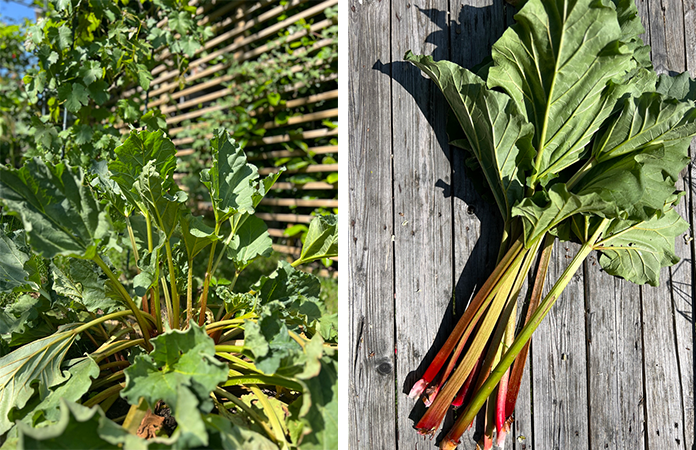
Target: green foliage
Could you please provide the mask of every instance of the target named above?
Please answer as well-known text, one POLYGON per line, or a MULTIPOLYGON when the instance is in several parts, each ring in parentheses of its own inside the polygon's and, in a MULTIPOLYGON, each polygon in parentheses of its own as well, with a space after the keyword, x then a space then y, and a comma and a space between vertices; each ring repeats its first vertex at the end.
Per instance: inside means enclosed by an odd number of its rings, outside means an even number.
MULTIPOLYGON (((257 275, 252 287, 234 288, 238 277, 250 264, 270 256, 271 243, 266 224, 252 213, 277 179, 277 174, 259 180, 258 170, 222 129, 215 134, 213 166, 200 176, 207 182, 216 212, 214 222, 192 214, 172 176, 176 166, 173 143, 160 131, 133 131, 110 160, 95 164, 90 174, 65 162, 56 163, 32 157, 19 170, 0 165, 0 185, 6 221, 0 244, 12 257, 0 264, 3 291, 22 295, 0 313, 0 432, 8 444, 24 448, 193 448, 219 445, 224 448, 311 448, 335 445, 337 315, 329 313, 320 296, 320 280, 282 261, 269 277, 257 275), (175 429, 147 441, 132 434, 141 423, 120 425, 104 415, 119 398, 131 404, 133 413, 143 401, 156 413, 167 407, 176 422, 175 429), (115 272, 107 253, 123 254, 125 249, 133 254, 138 271, 115 272), (202 285, 195 288, 193 275, 198 255, 208 260, 202 285), (234 270, 233 281, 212 278, 224 258, 234 270), (222 300, 218 311, 208 309, 207 296, 222 300), (277 386, 274 396, 257 386, 277 386), (187 322, 178 309, 185 300, 187 322), (186 295, 179 295, 179 286, 185 287, 186 295)), ((309 225, 311 246, 303 253, 305 260, 336 252, 336 218, 321 218, 309 225)))
POLYGON ((38 66, 29 69, 23 79, 30 102, 43 109, 41 120, 43 124, 43 132, 35 136, 38 147, 32 154, 64 155, 73 163, 85 163, 89 157, 105 156, 118 145, 120 138, 116 126, 120 124, 137 124, 141 118, 148 124, 157 116, 147 116, 146 105, 136 96, 118 100, 118 96, 127 88, 147 91, 153 79, 152 71, 159 62, 157 57, 163 47, 167 48, 176 68, 186 71, 188 61, 209 31, 197 25, 194 8, 183 2, 160 0, 145 3, 104 0, 79 1, 75 0, 52 0, 40 21, 27 29, 27 48, 38 61, 38 66), (118 104, 115 115, 109 111, 114 102, 118 104), (176 39, 177 33, 185 36, 176 39), (69 118, 63 109, 71 113, 69 118))

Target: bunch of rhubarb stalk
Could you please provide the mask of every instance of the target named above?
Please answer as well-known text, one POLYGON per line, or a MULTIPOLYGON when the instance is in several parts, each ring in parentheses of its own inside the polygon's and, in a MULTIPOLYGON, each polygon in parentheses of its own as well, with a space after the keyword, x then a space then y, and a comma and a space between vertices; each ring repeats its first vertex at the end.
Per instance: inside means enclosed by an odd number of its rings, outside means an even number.
POLYGON ((422 398, 428 408, 415 427, 420 433, 431 434, 439 427, 451 406, 460 410, 454 426, 440 443, 441 449, 453 449, 485 404, 485 433, 479 446, 491 449, 494 437, 501 446, 511 424, 531 336, 591 252, 600 251, 599 262, 606 272, 635 283, 657 285, 661 268, 677 263, 673 242, 689 227, 674 209, 682 194, 674 188, 681 170, 689 163, 688 147, 696 131, 696 84, 686 73, 673 77, 656 74, 650 60, 650 50, 638 36, 644 32, 633 0, 596 1, 592 0, 527 0, 515 17, 516 21, 492 47, 492 57, 471 71, 450 62, 407 53, 406 58, 417 66, 442 90, 460 126, 450 133, 450 143, 469 152, 471 176, 484 178, 505 223, 497 266, 477 293, 421 379, 413 386, 410 396, 422 398), (580 243, 579 250, 561 275, 543 296, 553 246, 562 240, 580 243), (518 314, 518 297, 534 266, 525 314, 518 314))

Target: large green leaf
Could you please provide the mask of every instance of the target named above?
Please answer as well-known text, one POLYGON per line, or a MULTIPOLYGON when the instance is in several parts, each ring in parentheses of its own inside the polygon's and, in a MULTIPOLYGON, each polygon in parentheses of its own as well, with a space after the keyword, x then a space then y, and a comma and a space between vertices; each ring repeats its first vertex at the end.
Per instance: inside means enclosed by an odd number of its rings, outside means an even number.
POLYGON ((18 450, 30 449, 43 450, 64 449, 98 450, 107 449, 125 449, 139 450, 172 448, 172 444, 176 442, 176 436, 167 439, 163 438, 157 438, 147 441, 131 434, 119 425, 107 418, 99 406, 89 408, 65 399, 60 399, 60 416, 56 423, 49 426, 34 428, 25 423, 18 423, 19 435, 18 450))
POLYGON ((159 399, 170 405, 176 405, 179 385, 194 391, 201 400, 208 398, 210 393, 218 384, 226 379, 228 371, 226 366, 215 359, 215 345, 213 340, 206 334, 205 330, 192 323, 186 331, 173 330, 159 336, 151 341, 154 347, 150 354, 137 356, 133 365, 125 369, 126 387, 120 394, 131 404, 138 404, 140 397, 144 397, 153 406, 159 399))
POLYGON ((215 415, 209 415, 204 418, 206 426, 211 433, 209 446, 212 448, 219 448, 225 450, 277 450, 279 447, 269 440, 264 436, 247 428, 239 426, 222 417, 215 415))
POLYGON ((610 274, 624 278, 636 284, 642 284, 647 283, 654 286, 659 284, 660 268, 675 264, 679 259, 675 254, 675 239, 689 228, 688 224, 675 210, 671 210, 660 217, 653 218, 647 221, 639 223, 616 220, 611 223, 605 233, 603 238, 595 248, 602 252, 599 261, 601 266, 610 274))
POLYGON ((232 260, 235 266, 235 270, 239 272, 245 268, 254 260, 260 257, 270 256, 272 249, 272 241, 266 225, 264 221, 254 216, 248 216, 236 232, 234 237, 227 248, 227 257, 232 260))
MULTIPOLYGON (((296 421, 294 425, 295 430, 293 434, 298 435, 299 446, 300 450, 314 450, 338 448, 338 383, 337 364, 335 360, 328 356, 324 356, 321 360, 320 370, 317 376, 304 380, 307 389, 297 403, 312 402, 306 414, 296 421)), ((300 405, 293 404, 290 408, 294 414, 300 405)))
POLYGON ((133 186, 132 192, 136 193, 140 204, 149 215, 156 226, 165 233, 167 240, 172 236, 178 225, 180 215, 182 211, 182 206, 185 202, 187 198, 187 194, 183 191, 177 190, 176 185, 169 183, 160 176, 155 165, 155 161, 153 160, 146 163, 133 186))
POLYGON ((93 380, 97 378, 99 374, 99 366, 91 357, 87 356, 68 362, 64 368, 64 375, 68 378, 66 382, 51 389, 50 394, 40 403, 34 409, 32 415, 32 423, 36 423, 41 421, 56 422, 60 420, 61 413, 60 408, 61 400, 65 400, 73 402, 77 402, 89 389, 93 380))
POLYGON ((692 79, 689 72, 686 71, 676 76, 671 76, 667 74, 660 75, 657 84, 656 91, 668 97, 683 101, 684 100, 696 101, 696 80, 692 79))
POLYGON ((470 149, 476 157, 492 191, 496 202, 504 219, 509 219, 511 206, 524 196, 525 176, 524 170, 530 168, 534 152, 531 145, 531 138, 534 132, 533 127, 519 111, 510 97, 503 93, 491 90, 486 87, 486 82, 471 72, 451 62, 445 61, 434 62, 431 56, 415 56, 409 51, 405 57, 426 73, 439 87, 452 108, 466 136, 470 149))
POLYGON ((322 215, 314 218, 310 223, 304 242, 299 260, 303 263, 310 262, 317 259, 333 257, 338 255, 338 225, 337 216, 333 215, 322 215))
POLYGON ((636 66, 629 48, 619 42, 622 32, 614 7, 597 0, 529 0, 515 17, 517 23, 508 29, 492 48, 493 65, 489 71, 487 80, 489 88, 500 88, 510 95, 519 109, 524 112, 535 128, 533 144, 537 151, 535 168, 532 177, 532 185, 538 180, 544 182, 577 161, 596 130, 611 112, 617 96, 606 84, 613 79, 618 80, 636 66))
POLYGON ((213 161, 212 168, 201 171, 201 180, 208 190, 210 194, 216 221, 221 223, 235 213, 240 212, 246 212, 250 214, 254 213, 254 196, 259 194, 253 185, 258 176, 258 172, 256 167, 247 163, 247 159, 240 146, 229 139, 228 134, 225 130, 221 129, 216 131, 212 141, 213 161))
POLYGON ((637 98, 629 98, 625 103, 621 114, 609 123, 607 131, 594 144, 592 154, 597 161, 603 161, 643 149, 647 147, 662 144, 668 147, 672 144, 687 148, 692 136, 696 134, 696 110, 692 102, 682 102, 664 97, 657 93, 646 93, 637 98))
POLYGON ((107 313, 123 309, 122 299, 109 298, 106 287, 108 279, 97 265, 91 261, 60 257, 55 257, 51 266, 51 272, 54 281, 53 288, 57 293, 71 298, 82 304, 89 312, 95 312, 100 309, 107 313))
POLYGON ((180 223, 183 239, 185 245, 189 260, 191 260, 203 249, 220 238, 214 233, 215 229, 205 224, 202 216, 194 216, 189 213, 181 217, 180 223))
POLYGON ((47 258, 51 258, 57 255, 72 256, 89 259, 95 255, 97 247, 110 230, 106 215, 89 188, 83 185, 83 171, 79 168, 73 168, 62 163, 54 165, 35 158, 30 160, 19 170, 0 166, 0 201, 10 211, 20 216, 33 250, 47 258))
POLYGON ((176 167, 176 149, 173 143, 165 136, 163 131, 143 131, 139 132, 133 131, 122 145, 115 149, 116 158, 108 164, 112 179, 117 182, 126 197, 133 205, 137 205, 142 211, 144 207, 142 201, 134 188, 136 182, 143 172, 145 167, 149 162, 154 168, 154 173, 158 174, 165 184, 164 191, 168 190, 174 183, 172 175, 176 167))
MULTIPOLYGON (((3 255, 0 259, 0 292, 11 292, 15 289, 30 284, 28 280, 29 274, 25 269, 25 264, 29 261, 30 256, 19 249, 10 237, 0 230, 0 255, 3 255)), ((35 286, 35 283, 31 283, 35 286)))
POLYGON ((67 380, 60 367, 63 359, 75 338, 75 334, 67 328, 46 338, 36 340, 0 358, 0 435, 12 427, 13 423, 8 419, 8 415, 13 408, 21 409, 35 393, 35 385, 40 399, 44 399, 50 394, 50 388, 67 380))

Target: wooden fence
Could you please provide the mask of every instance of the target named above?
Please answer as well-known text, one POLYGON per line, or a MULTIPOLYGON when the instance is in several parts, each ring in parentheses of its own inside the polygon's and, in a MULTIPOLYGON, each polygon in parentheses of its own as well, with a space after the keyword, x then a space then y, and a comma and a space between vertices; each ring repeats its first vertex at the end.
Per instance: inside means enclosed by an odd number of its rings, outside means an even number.
MULTIPOLYGON (((243 1, 218 0, 202 2, 198 10, 199 24, 210 26, 214 33, 190 61, 187 73, 179 73, 168 50, 162 51, 159 56, 162 63, 154 69, 150 90, 146 94, 135 88, 125 91, 123 95, 147 98, 147 108, 158 108, 165 114, 170 135, 178 149, 180 165, 195 173, 207 157, 213 126, 234 127, 236 120, 241 120, 234 110, 244 108, 244 117, 253 119, 262 134, 246 142, 245 149, 251 162, 259 166, 262 176, 277 170, 276 164, 311 155, 312 159, 286 171, 281 177, 269 197, 263 200, 258 216, 267 222, 277 251, 299 256, 299 235, 288 237, 285 230, 294 225, 307 225, 317 210, 332 212, 338 208, 337 195, 338 147, 337 112, 338 100, 336 51, 329 51, 330 61, 317 56, 323 50, 337 48, 337 17, 334 13, 338 0, 311 1, 305 0, 271 0, 243 1), (268 104, 249 110, 248 105, 258 99, 245 93, 259 89, 253 75, 236 69, 270 67, 279 54, 273 51, 286 45, 294 56, 307 55, 316 67, 307 67, 301 64, 283 68, 290 73, 280 91, 282 101, 273 106, 268 104), (306 75, 307 70, 320 68, 325 72, 313 78, 306 75)), ((189 189, 196 174, 187 181, 189 173, 176 173, 175 178, 189 189)))
MULTIPOLYGON (((464 174, 463 154, 447 145, 445 123, 448 106, 436 86, 402 58, 408 49, 470 67, 479 62, 513 19, 514 9, 500 0, 392 0, 349 0, 349 193, 349 380, 349 437, 351 449, 429 449, 436 443, 416 434, 411 417, 416 403, 406 395, 445 339, 471 295, 491 271, 498 250, 493 244, 501 230, 493 205, 481 200, 464 174)), ((694 444, 694 368, 693 241, 686 236, 676 242, 681 263, 663 271, 661 287, 640 287, 602 273, 593 256, 571 283, 535 335, 513 425, 505 449, 692 449, 694 444)), ((696 3, 692 0, 638 0, 638 5, 646 30, 643 40, 652 45, 652 59, 658 72, 696 70, 696 3)), ((688 192, 678 211, 694 225, 693 164, 685 174, 680 188, 688 192)), ((557 277, 576 247, 559 247, 550 266, 551 277, 557 277)), ((471 430, 459 448, 474 449, 471 430)))

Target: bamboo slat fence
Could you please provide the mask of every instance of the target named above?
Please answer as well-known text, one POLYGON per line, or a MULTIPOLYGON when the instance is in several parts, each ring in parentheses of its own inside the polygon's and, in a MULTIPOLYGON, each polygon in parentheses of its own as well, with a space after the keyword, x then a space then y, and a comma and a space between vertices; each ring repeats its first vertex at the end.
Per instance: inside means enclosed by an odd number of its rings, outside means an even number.
MULTIPOLYGON (((258 166, 262 175, 277 171, 279 166, 291 164, 281 177, 275 189, 261 204, 261 217, 267 221, 277 252, 296 254, 300 236, 288 237, 284 230, 297 224, 306 225, 314 213, 337 210, 338 104, 336 48, 337 44, 337 17, 335 12, 338 0, 309 1, 305 0, 268 0, 248 1, 213 0, 198 3, 199 24, 211 27, 212 35, 190 60, 187 71, 181 74, 167 49, 159 53, 160 65, 153 70, 154 78, 147 94, 139 88, 126 89, 122 95, 146 99, 148 109, 157 107, 164 115, 180 161, 194 173, 206 158, 213 129, 222 126, 232 130, 241 116, 254 121, 259 136, 246 140, 245 150, 251 162, 258 166), (264 104, 254 108, 248 105, 265 96, 253 71, 273 70, 284 63, 287 77, 278 91, 282 100, 274 105, 264 104), (278 48, 288 48, 287 63, 279 60, 278 48), (291 166, 308 155, 313 156, 307 163, 291 166), (323 71, 317 76, 308 76, 312 68, 323 71), (242 115, 236 114, 240 107, 245 111, 242 115), (258 97, 248 94, 259 90, 258 97)), ((181 172, 174 176, 186 188, 189 173, 181 172)), ((335 264, 330 274, 336 275, 335 264)))

